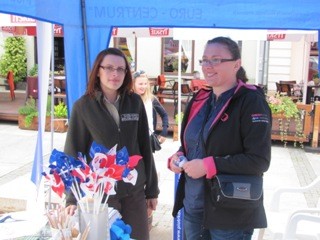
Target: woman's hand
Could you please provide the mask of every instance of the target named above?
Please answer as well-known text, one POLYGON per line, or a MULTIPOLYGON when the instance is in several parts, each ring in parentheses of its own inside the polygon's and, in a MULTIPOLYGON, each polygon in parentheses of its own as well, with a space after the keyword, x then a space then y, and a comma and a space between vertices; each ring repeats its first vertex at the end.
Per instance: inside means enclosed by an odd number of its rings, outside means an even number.
POLYGON ((160 135, 158 135, 158 139, 160 143, 161 144, 166 141, 166 137, 164 137, 160 135))
POLYGON ((183 166, 184 172, 190 177, 196 179, 204 176, 207 174, 206 169, 203 162, 203 159, 194 159, 191 161, 186 162, 183 166))
POLYGON ((158 203, 158 199, 156 198, 152 198, 154 199, 148 199, 146 200, 147 208, 152 210, 156 210, 157 205, 158 203))
POLYGON ((72 214, 73 216, 75 212, 77 208, 77 206, 76 205, 69 205, 69 206, 65 208, 65 213, 72 216, 72 214))
POLYGON ((174 154, 170 159, 170 167, 171 171, 175 172, 173 173, 177 173, 177 174, 182 172, 183 170, 183 169, 177 166, 176 163, 179 162, 179 156, 176 154, 174 154))

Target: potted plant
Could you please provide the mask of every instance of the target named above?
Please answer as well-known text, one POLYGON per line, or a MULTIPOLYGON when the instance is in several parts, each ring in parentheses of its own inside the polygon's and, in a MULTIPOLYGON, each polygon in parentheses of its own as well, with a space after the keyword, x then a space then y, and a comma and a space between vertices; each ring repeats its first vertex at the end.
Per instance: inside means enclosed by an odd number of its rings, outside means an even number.
POLYGON ((67 107, 64 102, 60 101, 57 105, 54 106, 54 131, 57 132, 66 132, 68 127, 67 123, 68 123, 67 117, 68 117, 67 107))
POLYGON ((32 96, 32 97, 37 99, 38 97, 38 66, 37 64, 33 64, 35 65, 29 70, 28 75, 26 78, 27 82, 27 97, 32 96))
POLYGON ((18 117, 18 125, 20 129, 26 129, 33 130, 37 130, 38 126, 37 127, 37 122, 35 121, 35 117, 38 117, 38 110, 37 108, 35 99, 31 97, 29 97, 26 102, 26 104, 18 109, 19 116, 18 117))
POLYGON ((0 61, 0 75, 6 76, 9 71, 12 71, 14 75, 14 83, 21 82, 26 79, 25 78, 27 74, 26 51, 26 41, 24 37, 9 37, 5 39, 4 44, 4 52, 2 56, 1 54, 0 61))
POLYGON ((299 110, 296 103, 288 96, 281 96, 279 93, 274 96, 270 96, 267 100, 272 113, 272 136, 277 139, 276 134, 281 136, 280 140, 283 141, 285 146, 286 146, 288 139, 293 139, 295 147, 297 142, 300 142, 302 147, 303 147, 302 143, 302 139, 306 137, 303 133, 303 112, 299 110))
POLYGON ((30 70, 28 76, 31 77, 37 77, 38 75, 38 66, 39 65, 35 64, 34 65, 30 70))
POLYGON ((319 73, 315 73, 313 76, 314 85, 319 85, 320 81, 319 80, 319 73))
MULTIPOLYGON (((18 111, 19 114, 18 119, 18 125, 20 129, 33 130, 38 130, 38 110, 37 106, 36 101, 31 95, 27 100, 25 105, 19 108, 18 111)), ((46 131, 50 131, 50 112, 51 100, 49 97, 47 103, 46 118, 45 129, 46 131)))

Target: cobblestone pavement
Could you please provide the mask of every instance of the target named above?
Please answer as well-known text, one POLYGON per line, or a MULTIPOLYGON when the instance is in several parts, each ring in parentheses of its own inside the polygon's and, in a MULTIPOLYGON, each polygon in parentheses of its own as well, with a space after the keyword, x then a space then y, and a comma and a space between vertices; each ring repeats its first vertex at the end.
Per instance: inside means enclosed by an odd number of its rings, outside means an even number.
MULTIPOLYGON (((0 149, 0 212, 1 210, 1 203, 5 198, 16 199, 27 199, 30 194, 30 190, 33 186, 30 180, 30 175, 37 137, 37 131, 20 130, 16 124, 0 122, 0 142, 1 146, 7 146, 0 149)), ((320 175, 320 155, 317 153, 307 153, 301 148, 294 148, 289 146, 285 148, 280 143, 272 145, 272 159, 270 168, 265 175, 265 205, 269 203, 273 191, 280 186, 305 186, 320 175)), ((166 142, 162 145, 162 150, 154 154, 159 180, 160 193, 158 201, 158 208, 153 214, 153 219, 151 233, 151 240, 168 240, 172 239, 172 233, 173 219, 171 215, 174 197, 174 174, 167 169, 167 160, 169 156, 177 150, 179 146, 179 142, 173 140, 169 137, 166 142)), ((52 147, 62 150, 66 134, 64 133, 55 133, 52 138, 51 133, 45 133, 44 138, 44 160, 46 161, 50 154, 52 147), (53 143, 51 146, 51 139, 53 139, 53 143)), ((320 194, 320 189, 304 195, 309 207, 313 207, 317 206, 320 194)), ((264 240, 268 240, 268 231, 265 235, 264 240)))
MULTIPOLYGON (((295 168, 296 173, 300 183, 300 186, 305 186, 309 184, 317 177, 317 173, 315 172, 319 169, 316 169, 312 166, 310 161, 308 158, 306 153, 300 149, 292 149, 290 152, 291 159, 295 168)), ((320 193, 320 189, 314 189, 316 190, 312 190, 309 192, 304 194, 307 202, 308 207, 317 207, 317 206, 319 199, 320 193)), ((320 155, 318 155, 319 159, 318 159, 320 162, 320 155)))

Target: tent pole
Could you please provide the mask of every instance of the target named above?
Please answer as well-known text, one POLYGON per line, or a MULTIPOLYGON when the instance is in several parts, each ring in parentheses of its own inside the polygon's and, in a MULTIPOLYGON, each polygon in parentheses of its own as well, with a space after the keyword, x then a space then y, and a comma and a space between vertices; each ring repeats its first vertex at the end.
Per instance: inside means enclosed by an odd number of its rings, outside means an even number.
POLYGON ((85 53, 86 68, 87 76, 87 82, 89 78, 90 66, 89 59, 90 59, 88 47, 88 41, 87 26, 86 13, 85 0, 80 0, 81 2, 81 6, 82 22, 84 35, 85 53))
POLYGON ((320 28, 318 31, 318 76, 320 73, 320 58, 319 49, 320 35, 320 28))
MULTIPOLYGON (((53 33, 52 40, 52 44, 51 61, 51 84, 50 88, 51 96, 51 138, 50 153, 53 149, 53 142, 54 136, 53 138, 54 128, 54 67, 55 69, 54 60, 54 35, 53 33)), ((53 31, 54 33, 54 25, 52 24, 53 31)))
MULTIPOLYGON (((52 33, 53 31, 52 38, 52 42, 51 61, 51 84, 50 88, 51 92, 51 116, 50 120, 51 124, 50 123, 51 130, 50 128, 51 133, 51 137, 50 152, 52 152, 53 148, 54 130, 54 65, 54 26, 52 23, 52 33)), ((48 192, 48 201, 47 210, 50 210, 52 201, 52 189, 53 188, 49 187, 48 192)))
MULTIPOLYGON (((179 45, 178 57, 178 104, 177 102, 178 109, 177 113, 178 115, 178 119, 180 119, 181 113, 181 80, 181 70, 182 72, 181 65, 182 61, 181 60, 182 54, 181 49, 182 51, 182 40, 178 39, 179 42, 178 47, 179 45)), ((178 121, 178 136, 180 136, 181 126, 181 121, 178 121)))

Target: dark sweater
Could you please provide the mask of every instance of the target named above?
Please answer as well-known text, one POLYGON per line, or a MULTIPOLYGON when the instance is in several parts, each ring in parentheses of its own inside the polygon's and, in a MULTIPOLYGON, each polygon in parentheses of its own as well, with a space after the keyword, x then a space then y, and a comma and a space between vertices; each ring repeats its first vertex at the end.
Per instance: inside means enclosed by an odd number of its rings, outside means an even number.
MULTIPOLYGON (((94 141, 110 149, 117 144, 117 151, 125 146, 130 156, 135 155, 141 155, 143 158, 135 168, 138 172, 138 178, 135 185, 121 181, 117 182, 116 195, 112 197, 120 198, 138 191, 145 188, 145 192, 146 198, 157 198, 159 193, 157 174, 153 157, 150 146, 149 135, 149 131, 147 117, 143 103, 140 96, 134 93, 122 95, 120 99, 119 113, 120 119, 120 123, 119 128, 111 115, 103 103, 103 95, 99 91, 93 99, 88 96, 84 96, 75 102, 72 111, 65 146, 64 152, 69 155, 76 157, 78 152, 86 154, 87 161, 91 161, 89 154, 89 150, 92 143, 94 141)), ((66 205, 76 204, 76 200, 72 194, 68 192, 66 205)))

